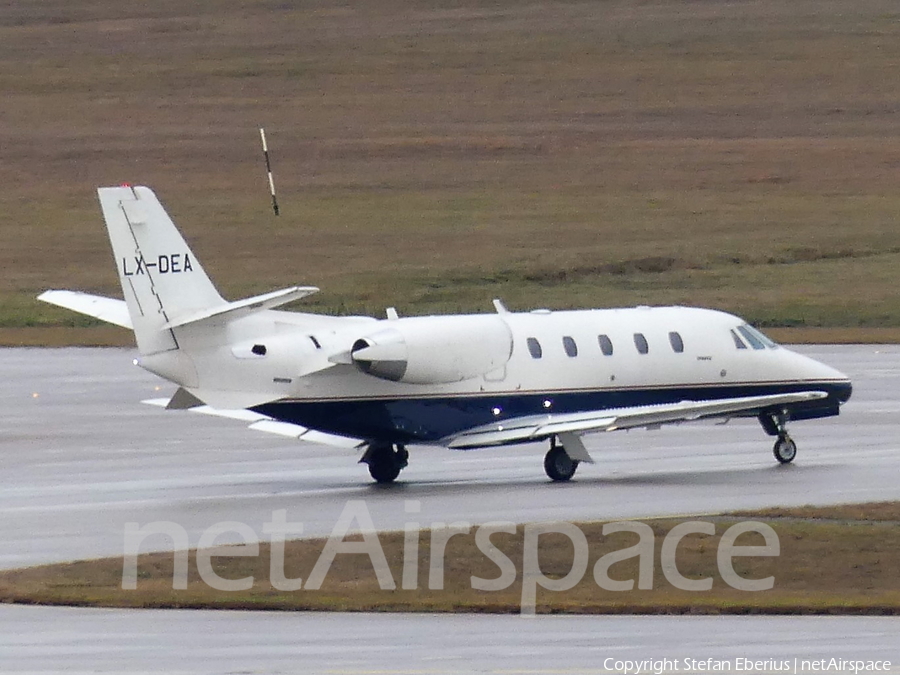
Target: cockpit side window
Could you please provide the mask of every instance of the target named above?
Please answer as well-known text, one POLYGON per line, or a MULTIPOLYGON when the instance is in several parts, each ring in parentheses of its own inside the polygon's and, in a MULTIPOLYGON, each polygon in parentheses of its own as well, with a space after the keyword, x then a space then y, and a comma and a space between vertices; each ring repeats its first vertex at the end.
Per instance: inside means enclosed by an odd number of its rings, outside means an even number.
POLYGON ((750 329, 750 327, 746 325, 737 326, 737 329, 754 350, 763 350, 766 346, 763 341, 758 338, 750 329))
POLYGON ((746 345, 738 335, 733 328, 730 333, 737 349, 747 349, 746 345))
POLYGON ((778 347, 779 345, 769 338, 757 329, 749 325, 745 325, 746 330, 753 334, 758 339, 768 348, 773 349, 778 347))

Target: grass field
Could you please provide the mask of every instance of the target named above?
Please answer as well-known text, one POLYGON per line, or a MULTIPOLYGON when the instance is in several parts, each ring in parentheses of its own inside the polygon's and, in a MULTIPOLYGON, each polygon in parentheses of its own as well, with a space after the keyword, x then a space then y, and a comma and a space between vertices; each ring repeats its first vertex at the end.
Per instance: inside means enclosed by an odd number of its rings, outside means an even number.
MULTIPOLYGON (((600 558, 637 544, 638 536, 628 532, 602 534, 602 523, 578 525, 587 540, 589 565, 568 589, 538 589, 535 609, 542 613, 900 614, 900 506, 896 502, 835 507, 811 507, 750 512, 717 517, 670 518, 647 521, 655 538, 649 589, 614 590, 600 587, 592 571, 600 558), (749 581, 774 577, 771 590, 739 590, 726 583, 717 559, 721 537, 732 524, 751 520, 768 524, 778 536, 778 555, 734 557, 733 570, 749 581), (679 573, 690 580, 713 579, 711 589, 690 591, 674 586, 664 575, 661 560, 664 539, 674 527, 691 519, 715 524, 715 535, 686 535, 677 546, 674 558, 679 573)), ((397 589, 380 589, 369 555, 340 553, 334 559, 320 589, 279 590, 270 581, 270 545, 261 543, 257 556, 241 557, 237 547, 220 547, 209 565, 221 579, 254 578, 250 589, 222 591, 209 587, 199 576, 195 551, 190 553, 186 589, 173 590, 173 552, 139 556, 136 589, 123 590, 123 559, 117 558, 53 565, 0 573, 0 602, 101 606, 302 610, 520 612, 525 547, 521 525, 515 533, 494 533, 489 540, 507 558, 516 575, 504 589, 474 590, 472 577, 496 581, 503 571, 477 542, 475 532, 453 535, 441 550, 428 530, 419 533, 416 582, 403 585, 406 556, 403 532, 377 535, 397 589), (442 584, 431 573, 433 555, 444 561, 442 584)), ((575 550, 571 539, 561 534, 542 534, 536 539, 538 572, 551 580, 565 579, 574 568, 575 550)), ((286 578, 309 580, 326 542, 320 539, 286 542, 282 568, 286 578)), ((608 567, 608 579, 624 581, 641 579, 637 557, 621 559, 608 567)), ((739 547, 762 546, 763 535, 746 533, 734 540, 739 547)))
POLYGON ((679 303, 727 308, 765 326, 900 328, 900 86, 900 8, 894 0, 748 0, 744 1, 630 0, 519 3, 510 0, 327 2, 164 0, 142 5, 99 0, 8 0, 0 9, 0 327, 87 326, 92 324, 32 299, 48 286, 118 294, 117 282, 94 192, 97 185, 140 183, 154 186, 227 298, 297 283, 321 285, 323 291, 302 305, 312 310, 380 314, 388 304, 405 313, 490 309, 490 298, 502 296, 512 309, 679 303), (266 126, 283 211, 276 219, 269 210, 257 127, 266 126))

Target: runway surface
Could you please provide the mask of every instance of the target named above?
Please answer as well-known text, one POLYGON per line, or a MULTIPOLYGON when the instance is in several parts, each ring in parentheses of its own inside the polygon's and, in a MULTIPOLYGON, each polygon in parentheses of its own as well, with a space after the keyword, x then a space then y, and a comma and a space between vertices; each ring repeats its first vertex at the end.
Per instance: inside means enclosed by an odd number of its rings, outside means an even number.
MULTIPOLYGON (((113 349, 0 349, 2 419, 0 429, 0 568, 122 553, 125 523, 175 522, 186 530, 194 544, 205 529, 222 520, 246 523, 262 539, 262 527, 276 509, 286 509, 288 522, 302 522, 305 535, 329 534, 348 500, 363 499, 378 529, 401 529, 408 519, 406 500, 418 500, 421 511, 414 517, 424 528, 435 522, 589 520, 704 513, 740 508, 900 499, 900 346, 848 346, 799 349, 848 373, 854 380, 854 395, 838 418, 794 423, 790 428, 800 450, 794 465, 780 467, 771 456, 771 440, 753 420, 719 426, 703 423, 590 436, 585 439, 598 464, 582 466, 571 484, 551 484, 542 471, 543 445, 462 452, 413 447, 409 467, 394 486, 375 486, 354 451, 302 443, 248 430, 239 422, 141 405, 142 399, 167 395, 173 388, 131 364, 133 351, 113 349)), ((142 550, 172 547, 162 536, 147 539, 142 550)))
MULTIPOLYGON (((588 445, 598 464, 582 467, 572 484, 551 484, 542 471, 543 446, 457 453, 414 447, 409 467, 395 486, 374 486, 353 452, 295 442, 247 430, 239 423, 140 405, 140 399, 167 395, 172 389, 131 364, 132 351, 103 349, 0 349, 0 406, 0 567, 121 554, 125 523, 173 522, 186 530, 193 544, 205 529, 221 521, 242 521, 263 539, 262 526, 276 509, 286 509, 289 522, 303 522, 306 535, 329 533, 349 500, 363 499, 379 529, 400 529, 407 520, 406 502, 419 501, 417 519, 425 528, 434 522, 589 520, 700 513, 771 505, 854 502, 900 498, 900 346, 808 347, 800 350, 843 370, 854 378, 855 394, 839 418, 793 424, 791 431, 801 450, 793 466, 777 466, 771 454, 771 441, 754 421, 715 426, 709 423, 589 437, 588 445)), ((14 673, 90 672, 245 673, 602 673, 607 659, 727 659, 736 673, 736 660, 888 659, 900 673, 900 622, 895 618, 735 617, 535 617, 138 611, 0 606, 0 671, 14 673)), ((160 537, 147 539, 142 549, 171 549, 171 543, 160 537)), ((682 661, 671 672, 701 672, 682 661)), ((790 672, 773 667, 742 672, 790 672)))
POLYGON ((896 645, 898 621, 886 618, 778 617, 544 617, 528 619, 512 616, 337 614, 94 610, 63 608, 0 607, 0 653, 3 673, 50 672, 81 673, 304 673, 377 675, 493 673, 507 675, 555 675, 615 672, 616 661, 658 659, 680 660, 668 673, 702 672, 685 661, 729 660, 732 673, 786 673, 823 672, 800 669, 803 660, 825 659, 891 661, 890 672, 900 672, 900 649, 896 645), (741 669, 738 660, 767 661, 779 667, 741 669))

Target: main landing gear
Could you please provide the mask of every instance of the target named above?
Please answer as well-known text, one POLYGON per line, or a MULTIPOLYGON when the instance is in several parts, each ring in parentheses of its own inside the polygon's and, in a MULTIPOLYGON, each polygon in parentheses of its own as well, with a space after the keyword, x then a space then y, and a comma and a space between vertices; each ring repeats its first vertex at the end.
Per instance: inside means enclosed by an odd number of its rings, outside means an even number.
POLYGON ((408 465, 408 452, 404 446, 399 444, 395 447, 389 444, 377 443, 371 443, 359 462, 368 464, 370 475, 378 484, 385 484, 392 483, 399 475, 402 469, 408 465))
POLYGON ((787 416, 783 411, 778 413, 763 413, 759 415, 759 420, 765 431, 772 436, 777 436, 773 449, 774 456, 779 463, 784 464, 789 464, 795 459, 797 452, 797 447, 795 443, 788 433, 786 428, 787 416))
POLYGON ((567 453, 564 447, 557 444, 556 437, 551 437, 551 446, 544 459, 544 468, 549 478, 556 482, 564 482, 570 480, 575 473, 580 462, 571 458, 567 453))

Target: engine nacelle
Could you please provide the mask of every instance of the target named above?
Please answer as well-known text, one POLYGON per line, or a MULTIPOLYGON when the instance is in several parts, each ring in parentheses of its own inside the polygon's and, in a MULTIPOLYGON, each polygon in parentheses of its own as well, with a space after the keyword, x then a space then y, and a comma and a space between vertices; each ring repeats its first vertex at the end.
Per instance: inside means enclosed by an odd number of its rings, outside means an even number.
POLYGON ((478 377, 503 367, 508 361, 512 353, 513 342, 511 330, 498 315, 466 315, 460 316, 415 317, 385 322, 389 326, 355 341, 351 350, 351 357, 355 365, 364 373, 387 380, 415 384, 432 384, 451 383, 478 377))

